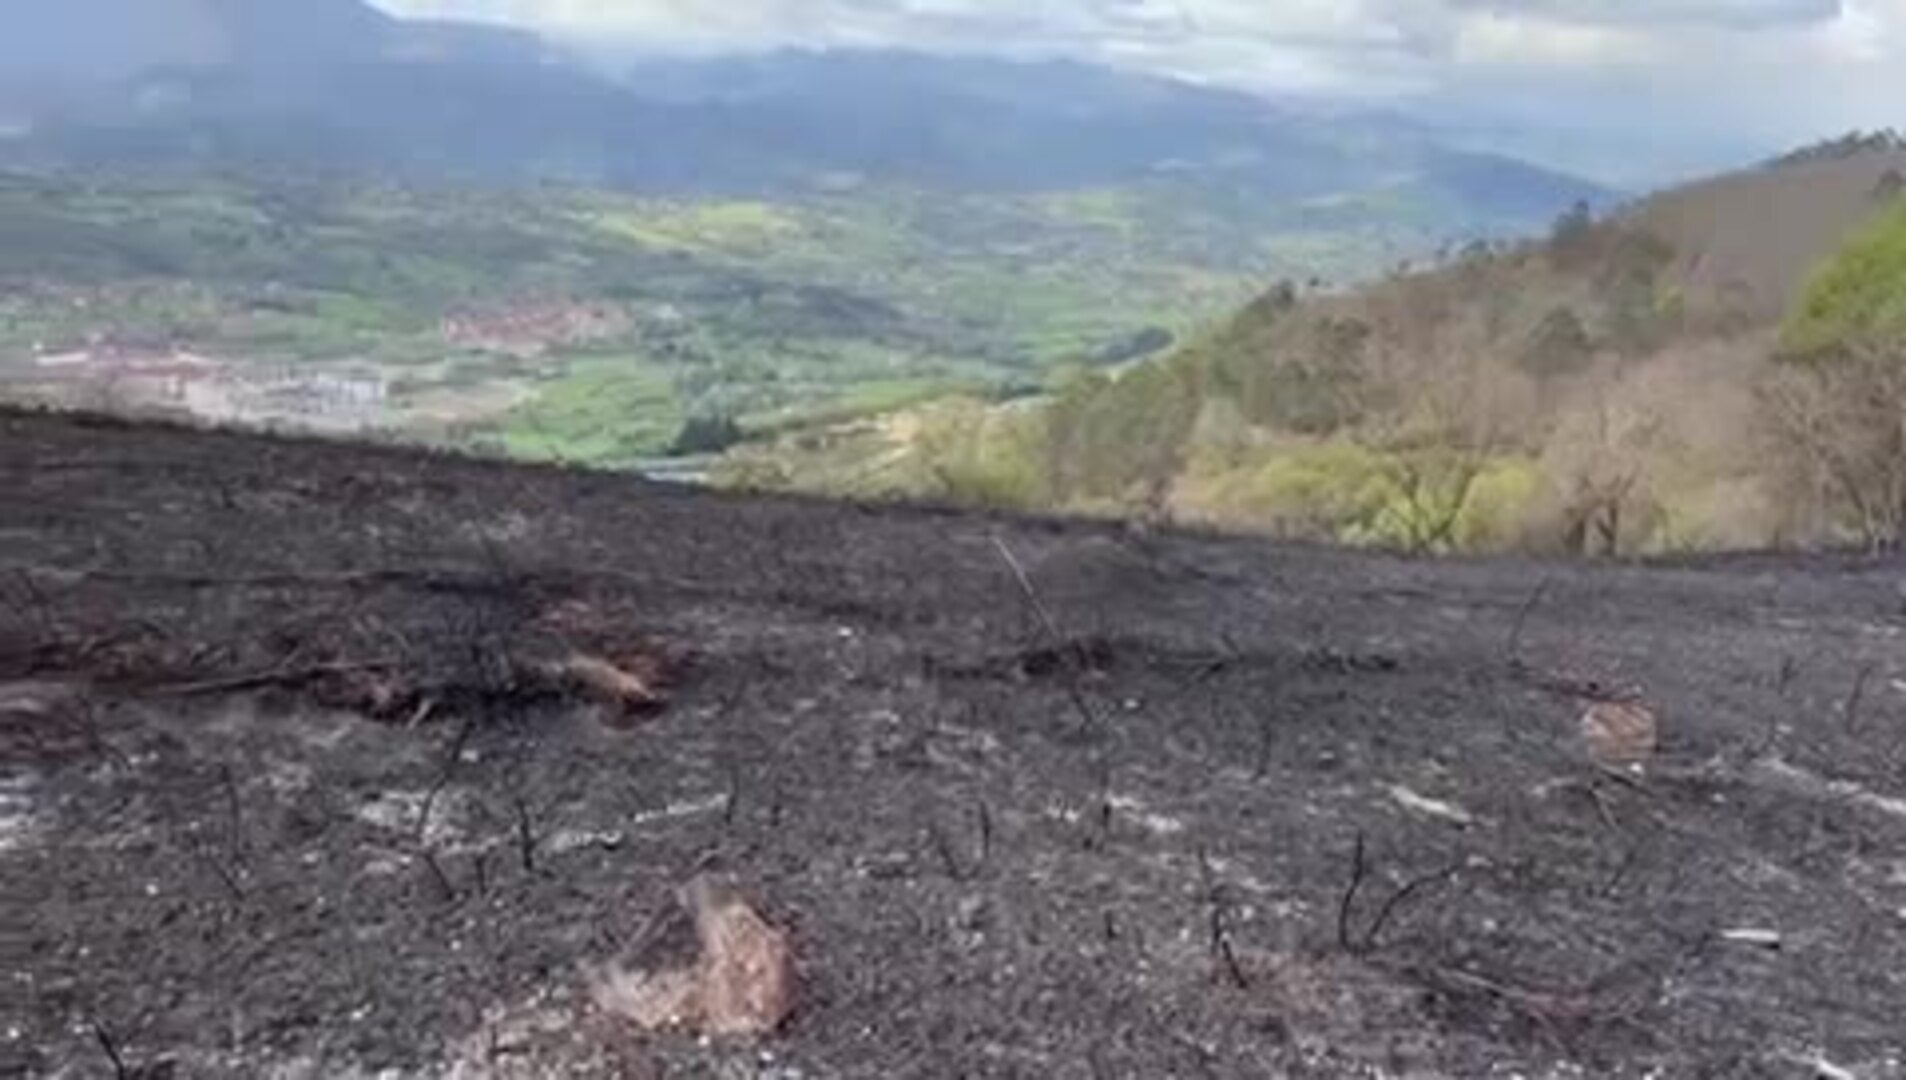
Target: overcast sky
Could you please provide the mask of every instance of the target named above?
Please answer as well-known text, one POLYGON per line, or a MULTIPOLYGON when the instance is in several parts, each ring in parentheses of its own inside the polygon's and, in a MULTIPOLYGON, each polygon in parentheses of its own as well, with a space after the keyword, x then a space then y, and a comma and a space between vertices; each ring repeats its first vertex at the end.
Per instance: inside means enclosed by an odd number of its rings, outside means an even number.
POLYGON ((1261 90, 1435 106, 1450 114, 1547 125, 1564 153, 1573 133, 1624 132, 1638 139, 1660 167, 1671 168, 1678 156, 1698 159, 1718 145, 1784 144, 1853 127, 1906 126, 1906 0, 1034 0, 376 0, 395 13, 479 18, 515 24, 609 48, 704 52, 792 45, 890 45, 967 52, 1062 54, 1261 90))

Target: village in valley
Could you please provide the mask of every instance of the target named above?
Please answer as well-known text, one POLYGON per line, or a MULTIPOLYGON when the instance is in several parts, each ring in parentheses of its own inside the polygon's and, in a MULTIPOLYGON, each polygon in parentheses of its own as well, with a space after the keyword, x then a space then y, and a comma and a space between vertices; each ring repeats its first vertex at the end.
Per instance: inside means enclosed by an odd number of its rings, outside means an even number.
POLYGON ((64 407, 176 414, 207 421, 292 425, 320 430, 357 431, 380 427, 388 420, 389 380, 371 368, 348 363, 330 369, 290 363, 255 365, 212 357, 175 345, 138 345, 105 340, 77 349, 39 354, 9 369, 4 376, 9 398, 64 407))
MULTIPOLYGON (((528 391, 457 395, 430 380, 430 366, 408 366, 398 372, 369 355, 327 358, 247 356, 234 349, 179 340, 166 335, 110 328, 89 330, 72 341, 31 343, 23 349, 0 350, 0 398, 18 403, 174 418, 214 424, 234 423, 324 433, 401 434, 415 425, 452 424, 499 412, 527 396, 528 391)), ((630 332, 635 320, 616 304, 543 301, 453 311, 441 317, 434 332, 444 354, 437 373, 484 358, 505 363, 549 361, 553 352, 630 332)), ((681 318, 673 309, 657 312, 657 322, 681 318)))

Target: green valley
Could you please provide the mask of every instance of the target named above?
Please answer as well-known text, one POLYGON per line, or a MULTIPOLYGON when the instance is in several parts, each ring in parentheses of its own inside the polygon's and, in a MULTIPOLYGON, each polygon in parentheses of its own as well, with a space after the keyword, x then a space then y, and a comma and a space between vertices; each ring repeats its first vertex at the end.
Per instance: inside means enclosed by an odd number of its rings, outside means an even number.
POLYGON ((1417 211, 1342 216, 1341 208, 1222 198, 1185 180, 1027 194, 952 192, 848 181, 778 201, 736 197, 644 197, 553 186, 505 191, 297 177, 163 180, 92 174, 0 177, 0 376, 14 395, 97 404, 180 408, 214 418, 381 431, 534 457, 623 466, 670 452, 690 420, 730 422, 730 438, 757 438, 878 413, 952 393, 993 401, 1042 390, 1061 366, 1115 366, 1168 346, 1280 277, 1355 279, 1446 241, 1417 211), (335 410, 307 382, 341 379, 360 389, 335 410), (200 369, 179 371, 174 356, 188 356, 200 369))

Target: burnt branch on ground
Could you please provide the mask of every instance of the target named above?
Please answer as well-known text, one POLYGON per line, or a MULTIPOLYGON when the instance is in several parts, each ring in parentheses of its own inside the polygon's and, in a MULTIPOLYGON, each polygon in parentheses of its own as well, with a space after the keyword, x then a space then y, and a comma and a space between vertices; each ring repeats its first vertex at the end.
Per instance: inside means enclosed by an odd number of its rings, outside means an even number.
POLYGON ((1457 877, 1466 864, 1461 858, 1443 868, 1410 878, 1390 893, 1378 907, 1375 915, 1359 934, 1354 928, 1356 902, 1370 874, 1365 833, 1358 831, 1354 842, 1349 880, 1340 898, 1337 922, 1337 940, 1343 950, 1353 955, 1367 955, 1378 949, 1382 932, 1397 913, 1411 900, 1434 886, 1457 877))
POLYGON ((1050 647, 1074 652, 1071 665, 1065 665, 1064 687, 1074 708, 1079 714, 1086 733, 1095 733, 1101 730, 1100 722, 1085 695, 1080 680, 1081 674, 1089 668, 1090 660, 1080 652, 1077 642, 1069 642, 1039 595, 1026 571, 1004 540, 996 536, 992 539, 996 550, 1011 573, 1022 598, 1033 614, 1050 647))
POLYGON ((1856 735, 1860 725, 1860 712, 1867 686, 1877 668, 1876 664, 1869 663, 1862 666, 1856 674, 1843 708, 1844 728, 1848 735, 1856 735))
POLYGON ((1368 873, 1366 835, 1360 829, 1356 834, 1353 846, 1349 879, 1339 901, 1336 927, 1339 946, 1346 952, 1356 952, 1356 940, 1352 932, 1352 924, 1355 902, 1368 873))
POLYGON ((333 661, 295 667, 280 667, 269 670, 179 683, 166 683, 143 688, 143 695, 157 697, 185 697, 215 695, 266 688, 299 688, 327 676, 388 671, 395 665, 389 661, 333 661))
POLYGON ((1552 578, 1545 576, 1536 585, 1525 600, 1519 605, 1503 650, 1505 656, 1512 665, 1519 662, 1522 638, 1530 617, 1545 597, 1552 584, 1552 578))
POLYGON ((536 873, 536 855, 537 839, 527 800, 519 793, 512 795, 512 802, 516 829, 515 834, 521 865, 524 872, 532 875, 536 873))
MULTIPOLYGON (((432 851, 426 848, 421 851, 421 861, 430 872, 445 901, 454 903, 458 897, 458 891, 432 851)), ((481 876, 479 871, 479 881, 481 876)))
POLYGON ((1205 849, 1201 846, 1196 854, 1201 881, 1201 892, 1207 909, 1208 931, 1208 946, 1214 965, 1238 990, 1248 990, 1251 984, 1238 958, 1233 942, 1230 901, 1215 873, 1205 849))
POLYGON ((728 766, 728 788, 723 804, 723 828, 731 829, 735 826, 743 795, 743 768, 737 761, 728 766))
POLYGON ((1486 973, 1472 965, 1442 963, 1409 967, 1404 972, 1423 986, 1451 1000, 1479 998, 1496 1001, 1541 1030, 1560 1035, 1634 1020, 1657 1001, 1664 986, 1704 953, 1715 938, 1710 933, 1692 936, 1682 947, 1662 955, 1644 956, 1624 962, 1584 982, 1572 985, 1547 983, 1522 976, 1486 973))
POLYGON ((1274 746, 1274 725, 1271 717, 1267 714, 1260 717, 1258 724, 1258 743, 1254 767, 1252 775, 1254 780, 1262 780, 1268 776, 1271 768, 1274 746))
POLYGON ((1096 809, 1095 818, 1098 830, 1095 837, 1087 837, 1087 847, 1109 845, 1113 831, 1115 812, 1113 793, 1113 767, 1108 757, 1100 761, 1098 789, 1096 796, 1096 809))
POLYGON ((101 1021, 95 1020, 91 1023, 92 1031, 98 1044, 106 1056, 113 1069, 113 1074, 116 1080, 127 1080, 131 1076, 131 1072, 112 1035, 101 1021))
POLYGON ((450 781, 461 760, 462 754, 475 728, 474 716, 467 716, 458 728, 444 757, 444 762, 420 804, 415 835, 421 844, 427 836, 430 818, 435 801, 450 781))
POLYGON ((1401 910, 1406 903, 1420 893, 1434 886, 1453 879, 1464 867, 1460 860, 1450 866, 1414 877, 1395 890, 1379 908, 1377 914, 1362 937, 1359 951, 1366 953, 1373 951, 1378 947, 1381 934, 1392 917, 1401 910))
POLYGON ((1774 691, 1778 695, 1785 696, 1797 678, 1800 672, 1800 663, 1796 657, 1789 653, 1782 655, 1780 663, 1776 673, 1774 691))
POLYGON ((993 842, 993 818, 988 804, 983 798, 978 801, 977 807, 980 847, 980 863, 983 868, 990 861, 993 842))
MULTIPOLYGON (((631 630, 625 616, 642 584, 609 571, 588 574, 518 569, 491 544, 479 566, 387 564, 330 572, 206 572, 85 567, 14 566, 5 580, 8 607, 20 613, 26 637, 6 645, 10 670, 80 679, 120 696, 190 698, 261 692, 283 692, 390 721, 416 723, 443 705, 486 709, 588 697, 630 717, 661 708, 663 685, 681 657, 631 630), (154 618, 123 613, 127 594, 146 597, 154 618), (248 637, 228 641, 218 629, 236 619, 248 625, 248 637)), ((208 551, 196 557, 214 567, 237 559, 208 551)))
POLYGON ((211 852, 193 845, 192 850, 193 854, 213 875, 225 889, 234 903, 244 903, 246 894, 232 869, 211 852))

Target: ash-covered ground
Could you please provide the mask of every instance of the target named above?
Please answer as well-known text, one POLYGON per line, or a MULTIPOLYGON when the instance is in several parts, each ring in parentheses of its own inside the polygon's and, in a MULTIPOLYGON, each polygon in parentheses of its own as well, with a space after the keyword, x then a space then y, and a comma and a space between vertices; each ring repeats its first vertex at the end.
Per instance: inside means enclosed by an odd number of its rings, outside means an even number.
POLYGON ((1750 557, 1656 566, 1424 561, 1102 525, 689 492, 622 477, 326 443, 15 413, 0 415, 0 857, 6 952, 0 1074, 40 1077, 777 1077, 1906 1076, 1906 563, 1874 559, 1750 557), (724 876, 794 943, 799 996, 780 1031, 745 1042, 642 1029, 595 1007, 590 975, 641 941, 701 874, 724 876), (1638 774, 1593 763, 1579 729, 1586 707, 1620 698, 1658 717, 1659 747, 1638 774), (634 704, 565 674, 579 657, 629 674, 667 700, 634 704))

